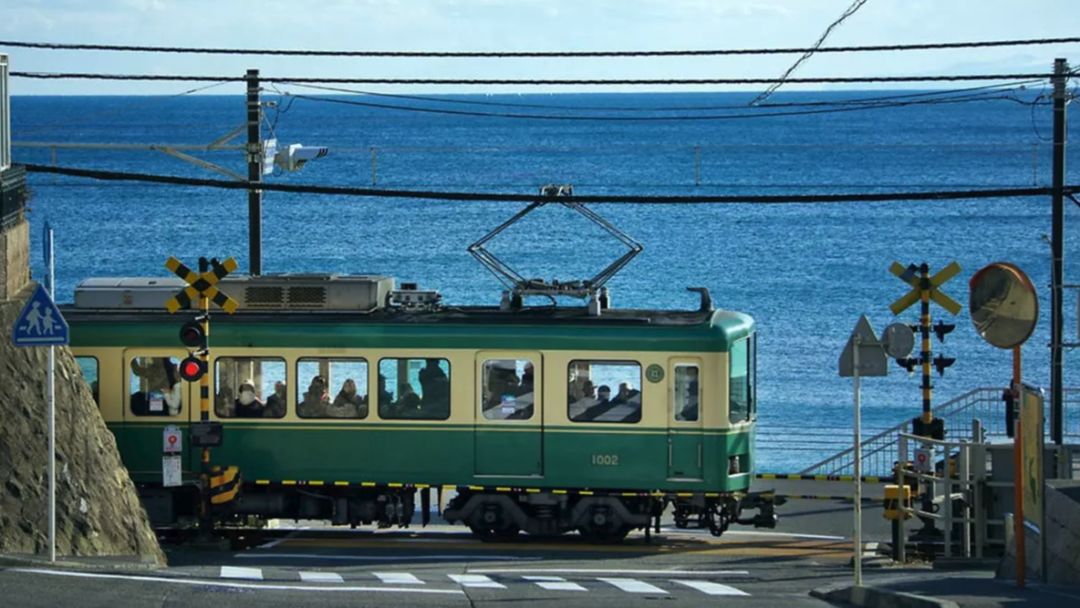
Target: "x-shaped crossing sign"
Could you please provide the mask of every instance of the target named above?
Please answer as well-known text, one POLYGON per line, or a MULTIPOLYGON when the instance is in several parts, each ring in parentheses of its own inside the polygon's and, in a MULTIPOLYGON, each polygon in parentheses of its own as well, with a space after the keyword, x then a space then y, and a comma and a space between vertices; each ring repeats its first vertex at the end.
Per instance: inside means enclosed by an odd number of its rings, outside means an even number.
POLYGON ((165 264, 168 269, 189 284, 175 296, 166 302, 166 307, 171 314, 182 308, 187 308, 196 297, 206 297, 230 314, 235 313, 238 308, 238 302, 219 290, 215 286, 220 280, 239 266, 233 257, 228 258, 222 263, 211 261, 211 269, 205 272, 198 273, 190 269, 174 257, 170 257, 165 264))
MULTIPOLYGON (((889 271, 914 288, 889 306, 893 314, 898 314, 920 300, 922 291, 920 284, 919 270, 917 266, 911 265, 906 267, 894 261, 889 271)), ((960 313, 961 305, 937 288, 958 274, 962 268, 954 261, 929 278, 930 285, 929 292, 930 299, 954 315, 960 313)))

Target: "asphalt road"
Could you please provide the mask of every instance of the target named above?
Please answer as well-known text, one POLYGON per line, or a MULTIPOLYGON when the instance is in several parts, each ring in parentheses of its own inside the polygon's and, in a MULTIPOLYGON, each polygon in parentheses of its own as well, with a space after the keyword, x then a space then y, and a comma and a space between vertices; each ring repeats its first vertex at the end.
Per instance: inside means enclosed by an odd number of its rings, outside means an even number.
MULTIPOLYGON (((555 540, 523 537, 514 542, 485 543, 473 538, 459 527, 443 526, 378 531, 325 528, 314 522, 249 539, 229 550, 205 550, 186 545, 167 546, 170 568, 155 571, 87 570, 75 567, 45 568, 32 565, 0 569, 1 604, 15 606, 224 606, 462 606, 527 602, 531 606, 626 606, 661 601, 697 606, 736 602, 746 606, 826 606, 808 595, 810 589, 851 579, 851 502, 822 500, 793 500, 779 509, 782 519, 778 530, 733 529, 718 539, 703 530, 677 530, 668 526, 648 540, 640 531, 618 545, 589 545, 573 534, 555 540)), ((878 507, 868 506, 864 518, 867 541, 884 541, 889 534, 878 507)))

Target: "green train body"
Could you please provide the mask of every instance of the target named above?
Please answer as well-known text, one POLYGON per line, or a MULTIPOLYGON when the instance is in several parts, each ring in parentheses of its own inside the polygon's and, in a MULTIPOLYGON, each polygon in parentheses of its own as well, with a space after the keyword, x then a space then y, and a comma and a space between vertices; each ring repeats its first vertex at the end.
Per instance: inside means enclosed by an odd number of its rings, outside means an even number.
MULTIPOLYGON (((748 493, 753 470, 755 403, 755 333, 752 318, 732 311, 605 310, 598 317, 578 308, 441 308, 421 310, 382 306, 374 311, 239 311, 235 316, 213 313, 209 336, 208 421, 221 423, 221 444, 211 450, 211 465, 236 468, 239 474, 222 481, 227 496, 212 508, 219 519, 249 516, 331 519, 335 524, 409 525, 420 495, 422 522, 427 523, 430 494, 435 491, 446 519, 465 523, 482 536, 506 536, 520 531, 553 535, 573 529, 600 539, 619 538, 631 529, 649 526, 670 503, 681 526, 695 518, 718 534, 732 522, 776 525, 770 506, 748 493), (264 409, 260 417, 247 417, 242 393, 252 387, 264 409), (366 395, 332 394, 344 375, 366 395), (267 397, 277 382, 284 395, 273 417, 267 397), (759 518, 740 521, 742 508, 761 507, 759 518), (348 417, 334 417, 326 412, 347 407, 348 417)), ((71 328, 71 348, 95 383, 100 410, 153 519, 166 523, 198 512, 201 452, 190 440, 201 416, 200 382, 172 383, 176 394, 160 397, 136 368, 189 355, 176 332, 195 312, 168 315, 164 310, 75 306, 63 310, 71 328), (167 488, 163 482, 164 451, 179 450, 182 485, 167 488), (165 430, 180 430, 179 446, 168 446, 165 430)))

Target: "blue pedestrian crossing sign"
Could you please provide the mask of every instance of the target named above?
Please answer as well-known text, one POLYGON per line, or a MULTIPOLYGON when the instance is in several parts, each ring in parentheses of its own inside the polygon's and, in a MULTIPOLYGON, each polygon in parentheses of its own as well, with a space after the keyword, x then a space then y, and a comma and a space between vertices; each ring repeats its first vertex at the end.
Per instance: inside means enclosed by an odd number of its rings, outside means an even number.
POLYGON ((27 302, 15 323, 12 333, 14 346, 32 346, 65 345, 69 344, 69 328, 68 324, 44 287, 39 283, 31 297, 27 302))

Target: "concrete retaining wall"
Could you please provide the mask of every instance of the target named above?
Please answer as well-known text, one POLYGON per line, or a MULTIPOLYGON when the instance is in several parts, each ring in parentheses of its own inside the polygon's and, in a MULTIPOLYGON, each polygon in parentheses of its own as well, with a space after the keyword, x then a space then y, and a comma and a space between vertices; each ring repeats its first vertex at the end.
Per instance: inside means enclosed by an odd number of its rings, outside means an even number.
POLYGON ((13 299, 30 281, 29 251, 29 223, 24 219, 20 219, 11 226, 5 229, 0 229, 0 301, 13 299))

